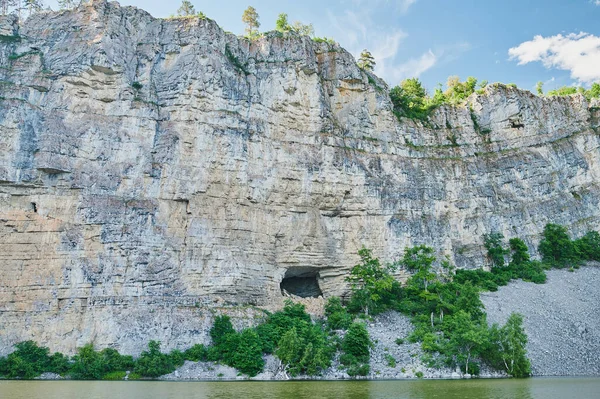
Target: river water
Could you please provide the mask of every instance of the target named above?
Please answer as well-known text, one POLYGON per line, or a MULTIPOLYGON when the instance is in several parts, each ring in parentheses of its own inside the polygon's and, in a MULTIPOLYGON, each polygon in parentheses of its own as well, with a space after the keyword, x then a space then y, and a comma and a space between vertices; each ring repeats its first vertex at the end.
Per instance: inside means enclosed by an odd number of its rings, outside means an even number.
POLYGON ((600 378, 533 378, 518 380, 509 379, 491 380, 417 380, 395 381, 327 381, 305 382, 133 382, 75 381, 0 381, 0 399, 81 399, 200 399, 209 398, 262 399, 281 398, 285 399, 362 398, 385 399, 389 398, 492 399, 525 399, 534 398, 555 399, 575 398, 579 399, 600 398, 600 378))

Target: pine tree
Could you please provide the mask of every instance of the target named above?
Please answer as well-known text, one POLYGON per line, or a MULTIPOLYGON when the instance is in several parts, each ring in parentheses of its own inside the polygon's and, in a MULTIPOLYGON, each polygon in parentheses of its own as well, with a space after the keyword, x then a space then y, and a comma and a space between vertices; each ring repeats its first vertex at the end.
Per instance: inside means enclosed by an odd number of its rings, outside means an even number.
POLYGON ((196 14, 195 8, 191 2, 187 0, 183 0, 177 12, 179 16, 192 16, 196 14))
POLYGON ((374 67, 376 64, 375 60, 371 53, 367 50, 365 49, 361 52, 358 64, 358 66, 362 69, 366 71, 373 71, 374 67))
POLYGON ((242 21, 247 25, 245 31, 248 36, 252 36, 258 33, 258 28, 260 27, 259 16, 255 8, 250 5, 244 12, 242 16, 242 21))

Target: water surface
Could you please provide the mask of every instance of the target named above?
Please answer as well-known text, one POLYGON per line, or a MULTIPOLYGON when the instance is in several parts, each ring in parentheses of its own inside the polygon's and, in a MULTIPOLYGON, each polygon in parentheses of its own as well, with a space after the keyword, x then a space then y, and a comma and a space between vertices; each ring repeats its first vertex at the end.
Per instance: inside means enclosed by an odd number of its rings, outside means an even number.
POLYGON ((494 399, 524 399, 535 398, 554 399, 575 398, 579 399, 600 398, 600 378, 534 378, 519 380, 419 380, 397 381, 326 381, 304 382, 115 382, 93 381, 0 381, 0 399, 81 399, 202 399, 206 398, 265 399, 277 399, 362 398, 384 399, 393 398, 494 399))

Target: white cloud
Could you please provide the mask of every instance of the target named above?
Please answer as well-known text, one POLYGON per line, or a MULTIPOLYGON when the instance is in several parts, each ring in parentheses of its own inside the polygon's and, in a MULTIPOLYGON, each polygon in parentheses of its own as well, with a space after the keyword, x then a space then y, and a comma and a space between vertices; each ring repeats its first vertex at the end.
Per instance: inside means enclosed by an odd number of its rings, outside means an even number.
MULTIPOLYGON (((583 83, 589 83, 600 80, 600 37, 583 32, 578 34, 573 33, 564 36, 560 34, 549 37, 535 36, 533 40, 522 43, 516 47, 509 49, 510 60, 518 60, 518 64, 522 65, 534 62, 541 62, 548 69, 553 68, 570 71, 571 77, 583 83)), ((600 0, 596 0, 596 3, 600 4, 600 0)))

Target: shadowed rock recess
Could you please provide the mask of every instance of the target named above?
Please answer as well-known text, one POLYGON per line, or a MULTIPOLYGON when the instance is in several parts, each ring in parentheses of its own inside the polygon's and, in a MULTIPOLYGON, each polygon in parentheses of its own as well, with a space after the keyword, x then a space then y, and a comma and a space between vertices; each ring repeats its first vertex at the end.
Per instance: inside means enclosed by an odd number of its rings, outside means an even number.
POLYGON ((543 98, 503 85, 489 85, 484 94, 471 96, 465 106, 439 108, 426 126, 409 120, 397 122, 384 82, 361 71, 350 54, 338 46, 292 35, 284 38, 270 33, 254 42, 226 33, 211 19, 155 19, 142 10, 97 0, 71 11, 47 12, 32 16, 19 28, 11 17, 0 17, 0 354, 7 353, 15 342, 31 339, 67 354, 87 342, 137 355, 151 338, 163 341, 164 350, 206 341, 214 310, 228 312, 239 328, 261 314, 257 309, 231 306, 238 304, 277 306, 285 297, 286 279, 294 278, 303 296, 344 294, 344 275, 358 260, 357 250, 364 245, 384 260, 396 259, 407 245, 429 244, 463 268, 480 267, 483 257, 482 235, 494 231, 524 238, 532 248, 546 222, 566 225, 575 236, 599 227, 600 203, 599 106, 580 97, 543 98))

